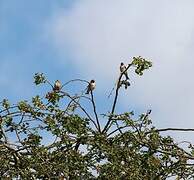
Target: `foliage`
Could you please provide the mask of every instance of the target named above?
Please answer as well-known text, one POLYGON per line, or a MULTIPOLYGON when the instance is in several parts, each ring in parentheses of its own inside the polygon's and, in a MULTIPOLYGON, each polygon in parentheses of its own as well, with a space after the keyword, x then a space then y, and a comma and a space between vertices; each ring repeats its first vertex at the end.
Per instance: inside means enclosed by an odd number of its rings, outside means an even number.
MULTIPOLYGON (((188 142, 188 149, 183 149, 169 136, 162 136, 159 132, 171 130, 185 130, 176 128, 158 129, 153 126, 149 116, 151 112, 150 110, 136 118, 133 112, 125 112, 122 114, 115 114, 115 110, 120 88, 121 90, 123 83, 127 89, 130 85, 129 80, 123 79, 124 71, 119 77, 116 86, 114 100, 110 112, 101 116, 96 112, 96 107, 93 93, 92 91, 89 97, 82 93, 79 95, 72 95, 62 89, 68 84, 77 81, 83 83, 87 83, 86 81, 77 79, 64 84, 58 92, 53 89, 54 85, 49 82, 43 74, 35 74, 35 85, 46 84, 51 85, 51 91, 45 93, 44 97, 37 96, 33 97, 31 101, 21 101, 16 104, 12 105, 6 99, 1 102, 0 117, 0 174, 1 178, 38 179, 97 179, 101 180, 118 179, 131 179, 136 180, 149 179, 166 179, 174 175, 178 179, 194 179, 194 168, 193 164, 194 154, 194 147, 188 142), (92 105, 92 109, 84 108, 84 105, 80 103, 82 99, 87 99, 92 105)), ((152 63, 141 57, 134 57, 131 63, 126 66, 126 72, 131 68, 135 68, 135 72, 139 75, 143 75, 143 71, 152 66, 152 63)))

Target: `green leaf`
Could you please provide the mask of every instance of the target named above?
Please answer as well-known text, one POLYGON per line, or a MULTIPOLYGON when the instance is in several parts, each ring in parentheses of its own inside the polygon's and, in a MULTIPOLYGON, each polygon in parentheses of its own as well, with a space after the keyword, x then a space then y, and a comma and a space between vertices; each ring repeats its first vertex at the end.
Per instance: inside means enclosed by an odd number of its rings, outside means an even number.
POLYGON ((37 86, 38 85, 42 83, 46 83, 46 79, 43 73, 35 73, 34 78, 34 82, 37 86))

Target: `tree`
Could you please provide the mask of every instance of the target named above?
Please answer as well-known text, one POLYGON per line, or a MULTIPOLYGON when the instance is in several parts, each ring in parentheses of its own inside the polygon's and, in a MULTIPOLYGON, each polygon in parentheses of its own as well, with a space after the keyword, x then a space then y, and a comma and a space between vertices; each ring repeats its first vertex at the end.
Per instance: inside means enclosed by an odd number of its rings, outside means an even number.
POLYGON ((38 73, 34 75, 36 85, 43 84, 48 84, 51 88, 50 92, 45 93, 44 97, 36 96, 32 98, 31 102, 27 101, 21 101, 16 104, 10 105, 9 101, 5 99, 1 102, 0 117, 0 177, 5 178, 32 179, 103 179, 101 180, 115 179, 151 180, 166 179, 173 176, 179 179, 194 179, 194 148, 192 144, 187 142, 189 148, 184 148, 175 142, 171 136, 162 136, 159 132, 170 131, 194 131, 194 129, 178 129, 174 128, 158 129, 152 125, 150 117, 151 110, 141 114, 136 120, 133 112, 125 112, 121 114, 115 114, 115 111, 120 89, 124 87, 127 90, 130 86, 130 82, 125 73, 134 67, 136 74, 143 75, 144 71, 152 66, 152 63, 141 57, 134 57, 132 60, 120 74, 114 90, 115 94, 114 99, 110 113, 103 114, 105 125, 100 121, 101 116, 96 112, 96 104, 94 98, 94 91, 90 91, 90 95, 85 95, 82 91, 80 95, 76 94, 71 95, 69 92, 63 90, 67 85, 76 82, 85 83, 86 87, 89 82, 84 80, 77 79, 69 81, 62 86, 58 80, 53 86, 42 73, 38 73), (83 99, 88 101, 92 105, 92 109, 84 108, 82 101, 83 99))

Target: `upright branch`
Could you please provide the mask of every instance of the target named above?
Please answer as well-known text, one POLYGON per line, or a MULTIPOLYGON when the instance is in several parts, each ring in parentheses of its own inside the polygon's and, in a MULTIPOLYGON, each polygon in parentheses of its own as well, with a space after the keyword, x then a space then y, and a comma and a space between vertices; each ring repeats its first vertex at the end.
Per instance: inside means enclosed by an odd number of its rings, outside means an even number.
MULTIPOLYGON (((122 61, 121 63, 120 70, 121 72, 117 82, 115 93, 115 95, 112 107, 111 113, 105 126, 102 132, 107 132, 111 126, 112 117, 113 117, 115 110, 118 97, 119 93, 119 90, 122 85, 126 86, 125 87, 126 90, 127 88, 130 84, 127 80, 129 79, 128 74, 127 72, 130 67, 133 66, 136 68, 135 71, 135 73, 141 76, 142 75, 144 70, 149 68, 153 65, 152 64, 151 62, 146 60, 140 56, 137 57, 133 57, 133 59, 131 63, 126 67, 122 61), (126 80, 122 80, 123 75, 124 76, 126 77, 126 80)), ((120 129, 119 130, 120 132, 120 129)))
POLYGON ((109 126, 112 120, 112 115, 114 114, 115 110, 118 97, 119 93, 119 90, 122 84, 121 83, 122 76, 126 73, 126 72, 133 64, 131 63, 130 65, 129 63, 125 70, 121 73, 118 79, 116 86, 115 95, 112 107, 111 113, 107 122, 102 132, 104 133, 105 132, 108 130, 108 126, 109 126))
POLYGON ((101 131, 101 129, 99 121, 98 116, 96 109, 96 107, 94 99, 93 91, 91 91, 91 98, 94 112, 97 124, 98 130, 100 133, 101 131))

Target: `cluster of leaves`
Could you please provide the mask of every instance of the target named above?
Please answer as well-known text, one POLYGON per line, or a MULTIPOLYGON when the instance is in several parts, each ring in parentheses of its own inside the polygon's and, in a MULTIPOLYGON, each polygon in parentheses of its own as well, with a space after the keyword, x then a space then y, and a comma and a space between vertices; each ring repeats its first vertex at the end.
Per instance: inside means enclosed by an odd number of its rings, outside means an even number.
POLYGON ((135 65, 136 68, 135 71, 138 75, 143 75, 143 71, 146 69, 148 69, 152 66, 152 62, 150 61, 148 61, 140 56, 136 57, 133 57, 133 59, 132 64, 135 65))
POLYGON ((126 70, 120 74, 117 86, 118 89, 124 85, 125 89, 127 89, 131 84, 129 78, 122 79, 122 78, 124 74, 126 78, 126 73, 128 74, 127 72, 130 67, 135 67, 135 73, 140 76, 142 76, 144 71, 145 70, 150 69, 148 68, 152 67, 152 62, 145 59, 140 56, 137 57, 133 57, 133 59, 131 63, 130 63, 126 66, 126 70))
POLYGON ((46 78, 43 73, 36 73, 34 77, 34 83, 37 85, 44 83, 46 83, 46 78))
MULTIPOLYGON (((117 85, 111 113, 100 117, 97 113, 92 91, 90 97, 82 95, 71 95, 63 90, 57 91, 53 91, 53 85, 47 80, 43 74, 35 74, 35 84, 48 83, 51 87, 51 91, 45 93, 45 97, 36 96, 32 98, 31 102, 27 101, 21 101, 13 106, 6 100, 1 101, 0 114, 0 177, 5 178, 36 179, 100 179, 104 180, 115 179, 132 179, 136 180, 147 179, 167 179, 168 177, 175 176, 180 179, 194 179, 194 148, 190 143, 186 151, 181 147, 169 136, 165 137, 159 133, 165 129, 158 129, 153 126, 149 116, 150 111, 142 114, 136 119, 133 112, 128 112, 121 114, 114 114, 118 96, 118 91, 121 87, 117 85), (94 117, 90 114, 91 110, 86 108, 79 102, 81 98, 87 99, 92 104, 94 117), (69 110, 72 105, 76 105, 73 110, 69 110), (62 102, 65 98, 66 106, 62 102)), ((151 63, 140 57, 133 58, 132 64, 136 67, 136 74, 142 75, 143 71, 151 66, 151 63)))

